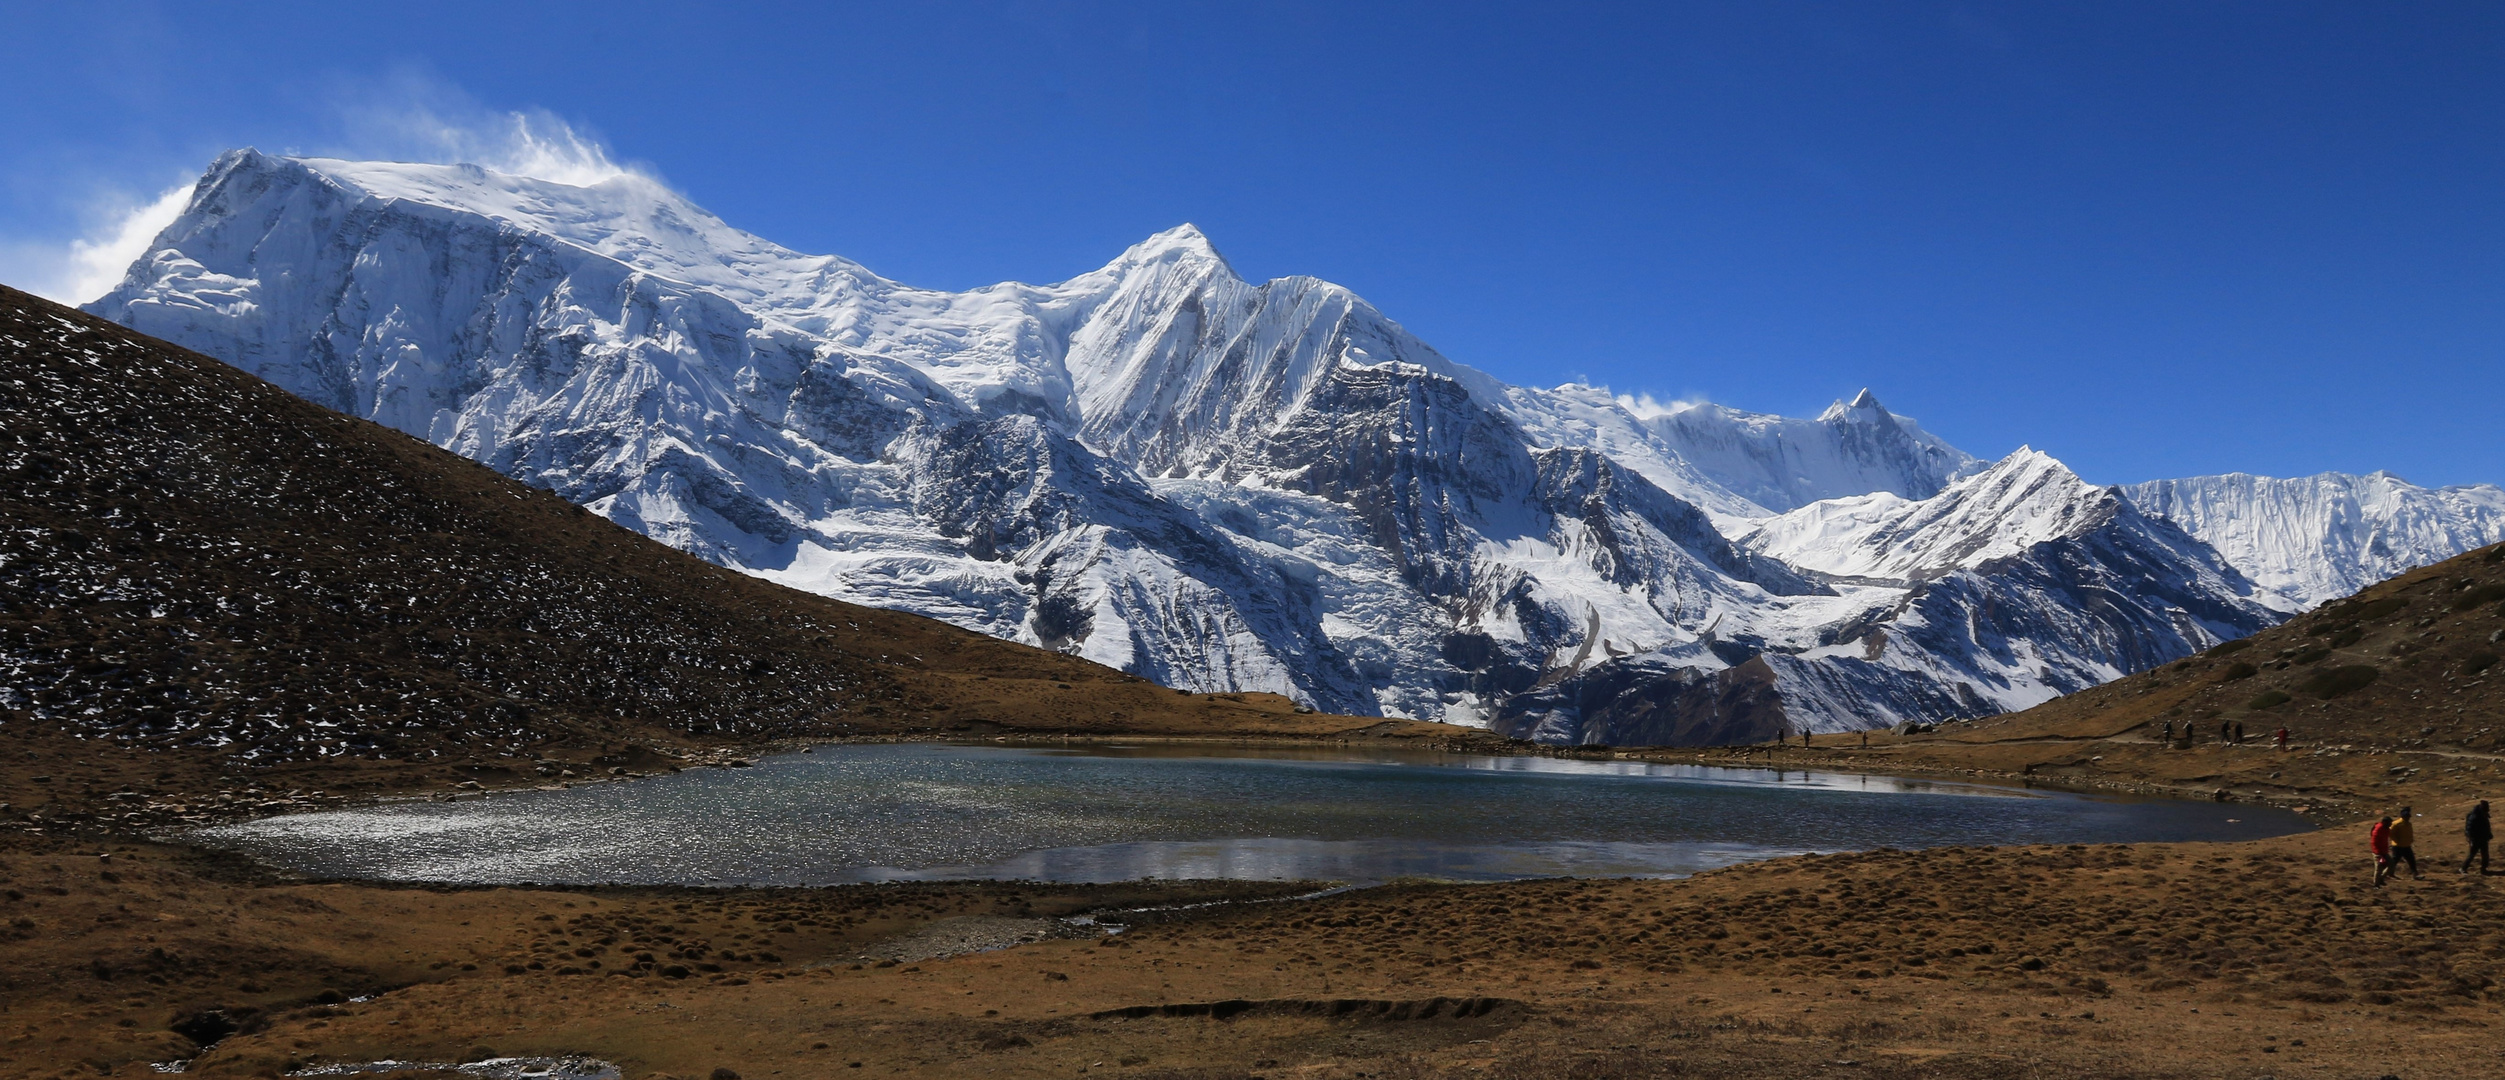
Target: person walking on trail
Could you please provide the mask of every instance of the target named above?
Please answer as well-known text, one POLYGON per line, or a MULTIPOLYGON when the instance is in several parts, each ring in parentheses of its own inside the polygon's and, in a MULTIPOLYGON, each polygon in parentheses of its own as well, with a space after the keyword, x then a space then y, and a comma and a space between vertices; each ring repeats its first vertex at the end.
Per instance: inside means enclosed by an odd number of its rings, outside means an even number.
POLYGON ((2234 741, 2231 737, 2232 725, 2230 721, 2222 720, 2220 728, 2220 744, 2229 744, 2234 741))
POLYGON ((2246 739, 2246 732, 2243 722, 2239 720, 2234 723, 2234 742, 2240 746, 2246 739))
POLYGON ((2375 863, 2374 884, 2378 888, 2382 886, 2390 867, 2390 834, 2393 822, 2391 817, 2386 816, 2370 829, 2369 840, 2375 863))
POLYGON ((2275 736, 2278 750, 2283 751, 2287 750, 2290 736, 2290 731, 2284 725, 2276 729, 2275 736))
POLYGON ((2469 811, 2465 819, 2464 834, 2469 847, 2461 868, 2461 873, 2467 873, 2474 857, 2480 866, 2480 873, 2484 876, 2489 873, 2489 847, 2492 836, 2489 802, 2482 800, 2469 811))
POLYGON ((2413 880, 2421 877, 2414 853, 2414 827, 2411 807, 2403 807, 2391 826, 2389 834, 2391 872, 2395 877, 2401 864, 2407 862, 2413 880))

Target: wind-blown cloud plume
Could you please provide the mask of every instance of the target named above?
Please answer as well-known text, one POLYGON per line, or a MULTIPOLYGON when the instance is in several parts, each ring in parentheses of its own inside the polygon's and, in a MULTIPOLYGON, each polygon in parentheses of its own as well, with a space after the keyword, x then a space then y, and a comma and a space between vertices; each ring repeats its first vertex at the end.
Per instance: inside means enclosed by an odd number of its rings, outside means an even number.
POLYGON ((1615 395, 1615 399, 1621 406, 1641 419, 1651 419, 1684 411, 1705 403, 1703 398, 1695 396, 1686 397, 1670 400, 1661 400, 1648 393, 1615 395))
POLYGON ((384 144, 356 151, 352 156, 393 158, 444 163, 470 163, 498 171, 576 186, 587 186, 623 177, 653 178, 648 171, 616 162, 604 144, 543 109, 489 113, 414 106, 388 111, 362 111, 354 125, 368 134, 358 142, 384 144))
MULTIPOLYGON (((600 140, 544 109, 492 110, 478 104, 463 91, 421 73, 405 72, 386 78, 378 89, 343 88, 333 123, 341 134, 307 149, 285 144, 280 152, 316 156, 475 164, 498 171, 583 187, 626 177, 661 182, 649 169, 619 162, 600 140)), ((0 281, 66 304, 84 303, 111 291, 154 238, 186 208, 195 184, 188 181, 162 189, 134 185, 115 192, 108 186, 92 199, 74 237, 0 237, 0 281)))
POLYGON ((177 217, 190 198, 194 185, 185 182, 143 200, 116 199, 95 215, 96 225, 86 234, 64 244, 8 243, 0 255, 8 283, 62 303, 75 304, 100 297, 121 281, 130 264, 144 253, 157 234, 177 217))

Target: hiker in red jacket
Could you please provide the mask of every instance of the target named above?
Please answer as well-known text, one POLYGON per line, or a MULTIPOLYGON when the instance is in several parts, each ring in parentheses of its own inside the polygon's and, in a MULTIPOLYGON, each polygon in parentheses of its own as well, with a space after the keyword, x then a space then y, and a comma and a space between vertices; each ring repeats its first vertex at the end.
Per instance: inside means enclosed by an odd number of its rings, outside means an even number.
POLYGON ((2386 816, 2370 829, 2369 839, 2375 862, 2374 883, 2377 888, 2381 887, 2390 868, 2392 818, 2386 816))
POLYGON ((2413 808, 2405 806, 2391 821, 2387 836, 2390 851, 2387 860, 2390 875, 2396 879, 2399 870, 2405 862, 2414 880, 2420 878, 2420 874, 2414 851, 2414 831, 2413 808))

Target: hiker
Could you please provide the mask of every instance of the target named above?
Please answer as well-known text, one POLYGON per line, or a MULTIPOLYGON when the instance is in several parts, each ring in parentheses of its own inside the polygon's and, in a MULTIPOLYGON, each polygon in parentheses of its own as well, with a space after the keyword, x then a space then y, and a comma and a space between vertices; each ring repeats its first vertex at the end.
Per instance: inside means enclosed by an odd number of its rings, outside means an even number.
POLYGON ((2275 735, 2278 750, 2283 751, 2288 749, 2290 734, 2288 727, 2282 726, 2276 730, 2275 735))
POLYGON ((2229 744, 2233 742, 2231 738, 2232 726, 2230 721, 2222 720, 2220 728, 2220 744, 2229 744))
POLYGON ((2238 720, 2234 724, 2234 742, 2239 745, 2246 741, 2246 733, 2243 721, 2238 720))
POLYGON ((2171 745, 2174 740, 2174 728, 2171 720, 2163 720, 2162 725, 2162 742, 2171 745))
POLYGON ((1861 731, 1860 738, 1861 748, 1867 749, 1869 745, 1869 731, 1865 729, 1861 731))
POLYGON ((2480 866, 2480 873, 2484 876, 2489 873, 2489 845, 2492 837, 2489 802, 2482 800, 2469 811, 2465 820, 2464 831, 2469 850, 2462 864, 2461 873, 2468 873, 2471 861, 2475 858, 2480 866))
POLYGON ((2401 863, 2407 862, 2413 879, 2421 877, 2414 855, 2414 827, 2411 807, 2403 807, 2391 826, 2389 833, 2391 869, 2395 877, 2401 863))
POLYGON ((2387 875, 2390 861, 2390 833, 2393 823, 2391 817, 2386 816, 2370 829, 2369 839, 2375 862, 2374 886, 2381 887, 2387 875))

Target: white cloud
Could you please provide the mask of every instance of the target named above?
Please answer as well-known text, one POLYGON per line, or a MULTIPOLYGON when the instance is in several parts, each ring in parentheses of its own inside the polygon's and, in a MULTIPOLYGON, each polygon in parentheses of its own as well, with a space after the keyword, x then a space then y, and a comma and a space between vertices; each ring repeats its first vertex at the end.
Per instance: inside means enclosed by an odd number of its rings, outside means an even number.
MULTIPOLYGON (((627 177, 662 183, 649 168, 620 162, 596 135, 582 130, 544 109, 502 110, 486 108, 461 89, 422 71, 407 69, 330 88, 326 118, 310 125, 328 133, 281 148, 283 153, 356 159, 475 164, 498 171, 581 187, 627 177)), ((58 211, 33 230, 0 237, 0 281, 70 305, 95 300, 117 285, 132 263, 146 253, 153 238, 184 210, 196 180, 186 179, 172 187, 63 177, 54 182, 75 194, 60 201, 58 211)), ((206 165, 206 153, 185 171, 206 165)))
POLYGON ((181 214, 195 186, 187 181, 144 200, 125 197, 106 200, 89 216, 94 225, 84 234, 65 243, 10 242, 0 249, 0 272, 10 284, 64 304, 80 304, 99 298, 119 283, 130 264, 146 252, 154 237, 181 214))
POLYGON ((1615 399, 1621 406, 1641 419, 1650 419, 1682 412, 1706 403, 1703 398, 1687 398, 1668 400, 1657 399, 1648 393, 1632 395, 1622 394, 1615 395, 1615 399))
POLYGON ((97 235, 72 240, 69 251, 68 298, 63 302, 83 302, 103 296, 121 281, 129 266, 146 252, 159 232, 174 222, 189 203, 195 184, 185 183, 169 188, 147 203, 131 207, 97 235))
POLYGON ((333 95, 340 138, 321 150, 322 156, 474 164, 501 172, 584 187, 625 176, 658 179, 647 169, 620 163, 598 137, 543 109, 505 110, 488 108, 460 88, 420 69, 401 69, 370 83, 342 86, 333 95))
POLYGON ((353 142, 381 142, 398 152, 382 155, 367 151, 355 156, 391 156, 431 162, 476 164, 497 171, 576 186, 587 186, 622 177, 650 178, 647 172, 616 162, 602 142, 580 132, 560 118, 541 110, 449 116, 435 108, 419 105, 388 113, 367 113, 360 119, 368 134, 353 142))

